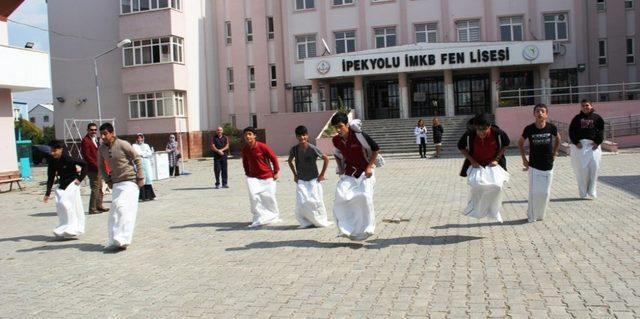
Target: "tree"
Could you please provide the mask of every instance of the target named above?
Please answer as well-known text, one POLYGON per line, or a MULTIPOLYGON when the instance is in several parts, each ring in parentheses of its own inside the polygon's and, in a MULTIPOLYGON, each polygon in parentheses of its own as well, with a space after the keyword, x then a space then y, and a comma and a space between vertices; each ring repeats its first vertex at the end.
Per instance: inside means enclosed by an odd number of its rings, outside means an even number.
POLYGON ((24 119, 20 118, 17 122, 16 120, 14 127, 16 131, 16 138, 24 140, 31 140, 33 144, 38 144, 42 141, 43 137, 43 131, 33 123, 24 119), (20 134, 20 136, 17 135, 20 134))

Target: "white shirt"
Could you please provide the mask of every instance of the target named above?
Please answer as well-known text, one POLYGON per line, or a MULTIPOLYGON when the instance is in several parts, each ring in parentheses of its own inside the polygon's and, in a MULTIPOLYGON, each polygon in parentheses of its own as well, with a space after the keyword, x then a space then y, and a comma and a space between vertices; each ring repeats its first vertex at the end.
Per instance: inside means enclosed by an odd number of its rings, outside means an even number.
POLYGON ((427 128, 428 127, 424 126, 421 128, 417 126, 416 126, 414 130, 414 134, 416 137, 416 144, 420 144, 421 137, 425 139, 425 144, 427 141, 427 128))

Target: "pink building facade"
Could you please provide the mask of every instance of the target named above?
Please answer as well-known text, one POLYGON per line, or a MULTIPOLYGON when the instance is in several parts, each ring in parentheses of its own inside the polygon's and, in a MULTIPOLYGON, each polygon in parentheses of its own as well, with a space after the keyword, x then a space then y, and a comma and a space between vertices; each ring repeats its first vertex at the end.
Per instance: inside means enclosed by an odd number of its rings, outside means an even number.
MULTIPOLYGON (((61 0, 49 3, 49 22, 54 30, 80 32, 85 39, 51 38, 51 55, 62 59, 52 60, 54 97, 61 96, 66 101, 87 101, 79 104, 56 102, 56 122, 69 118, 96 118, 96 99, 89 59, 124 39, 131 39, 134 43, 99 59, 103 118, 115 118, 119 134, 130 135, 139 132, 157 134, 180 132, 195 138, 227 122, 241 128, 249 125, 281 133, 282 125, 274 126, 273 114, 281 121, 284 114, 333 111, 342 105, 356 110, 356 116, 365 120, 433 116, 453 116, 495 111, 499 107, 512 105, 517 101, 500 99, 497 92, 507 90, 545 89, 601 83, 635 82, 639 78, 635 60, 639 27, 636 0, 310 0, 156 0, 84 1, 61 0)), ((518 104, 577 102, 570 96, 519 99, 518 104)), ((319 116, 292 116, 303 125, 319 116)))

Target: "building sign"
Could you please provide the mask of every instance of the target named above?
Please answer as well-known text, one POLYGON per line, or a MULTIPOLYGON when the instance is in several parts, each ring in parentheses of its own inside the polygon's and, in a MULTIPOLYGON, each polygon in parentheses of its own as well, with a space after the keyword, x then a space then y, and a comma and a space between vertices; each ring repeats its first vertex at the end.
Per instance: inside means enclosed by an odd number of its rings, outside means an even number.
POLYGON ((390 48, 382 49, 380 53, 370 53, 372 50, 360 55, 325 56, 321 58, 305 60, 305 79, 313 79, 362 75, 426 71, 453 69, 474 68, 536 64, 553 63, 552 41, 530 41, 526 42, 465 43, 463 47, 461 43, 443 43, 427 45, 411 45, 400 47, 394 52, 388 52, 390 48))

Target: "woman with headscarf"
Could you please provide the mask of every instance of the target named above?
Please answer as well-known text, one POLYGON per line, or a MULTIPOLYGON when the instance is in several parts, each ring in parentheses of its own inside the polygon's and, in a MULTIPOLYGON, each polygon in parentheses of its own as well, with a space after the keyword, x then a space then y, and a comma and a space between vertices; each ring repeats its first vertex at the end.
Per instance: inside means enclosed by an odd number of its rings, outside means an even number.
POLYGON ((168 153, 170 173, 170 176, 180 176, 178 162, 180 158, 180 154, 178 150, 178 144, 175 135, 171 134, 168 142, 166 146, 166 150, 168 153))
POLYGON ((142 168, 144 172, 144 186, 140 190, 139 200, 141 201, 154 200, 156 196, 153 189, 152 184, 152 169, 151 162, 153 154, 154 153, 150 146, 144 142, 145 139, 143 133, 137 133, 136 143, 132 145, 133 149, 139 154, 142 159, 142 168))

